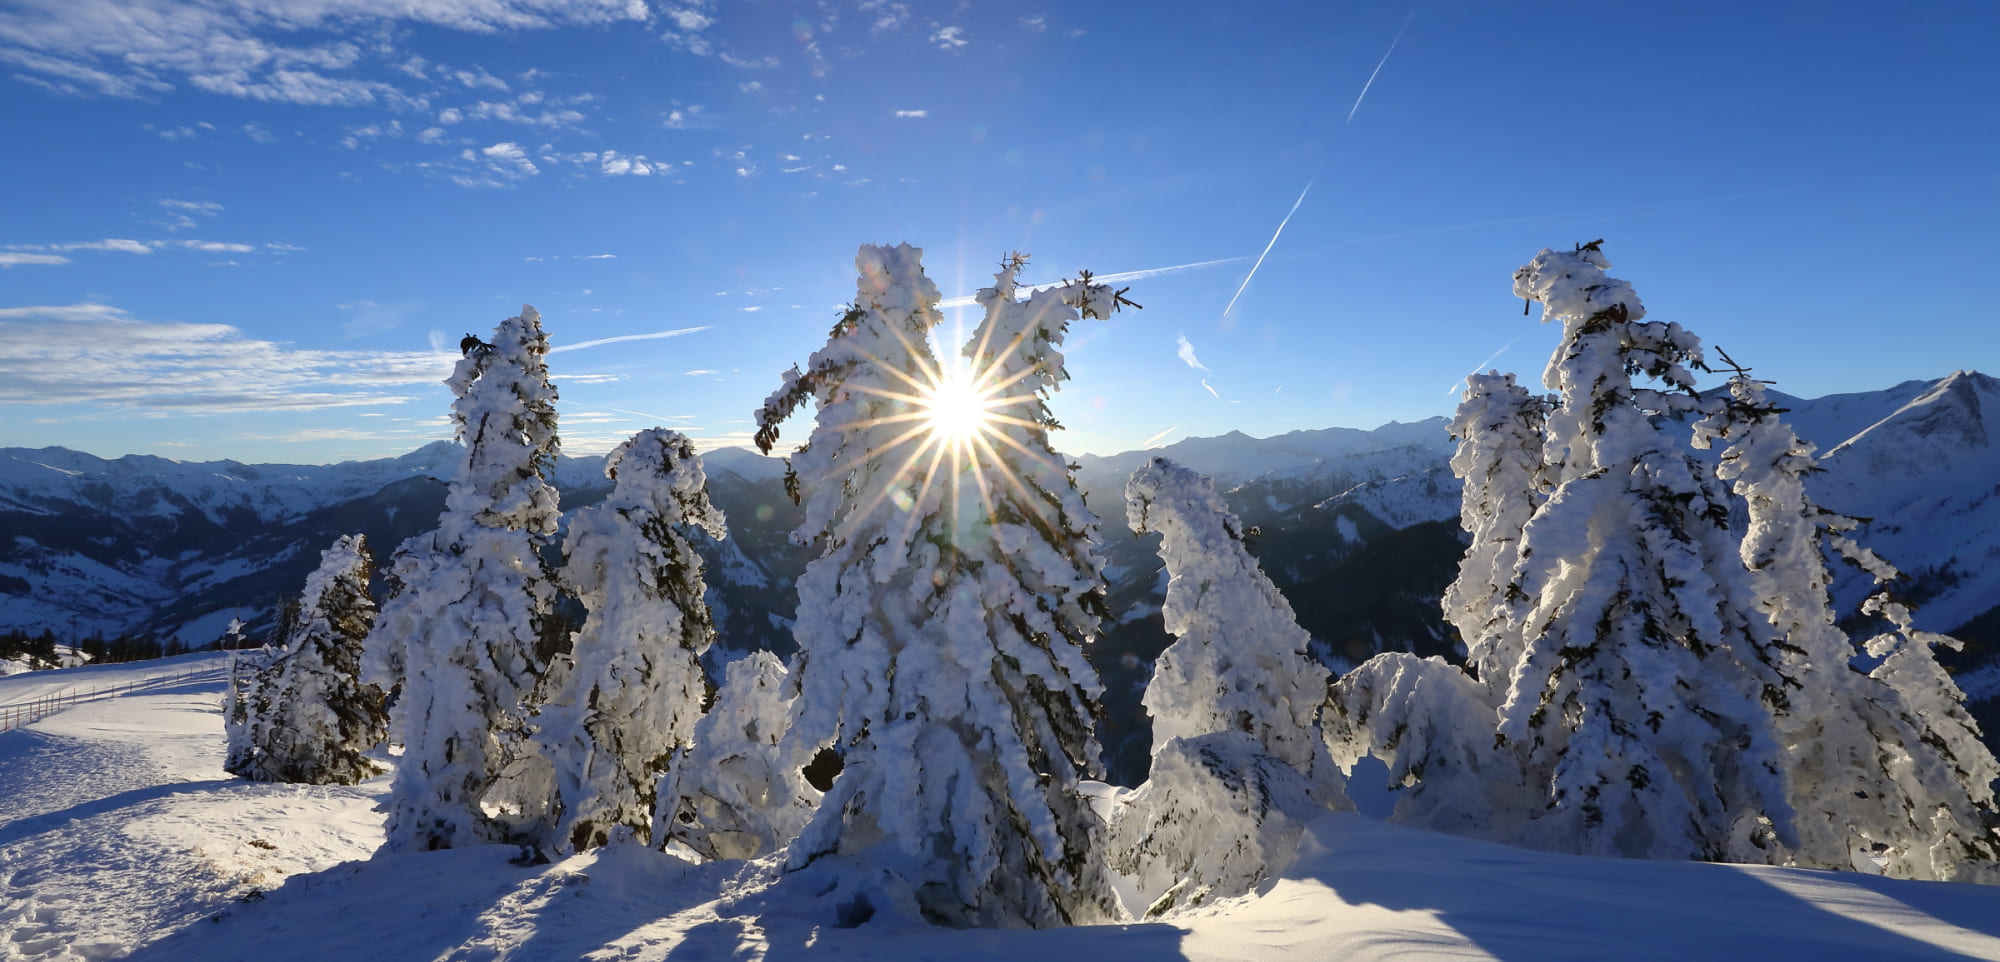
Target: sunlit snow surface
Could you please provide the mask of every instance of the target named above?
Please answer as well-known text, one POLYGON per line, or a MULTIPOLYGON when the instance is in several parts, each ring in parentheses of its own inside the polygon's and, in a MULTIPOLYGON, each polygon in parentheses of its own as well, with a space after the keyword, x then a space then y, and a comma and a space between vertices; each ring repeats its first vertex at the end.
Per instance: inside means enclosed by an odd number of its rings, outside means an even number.
MULTIPOLYGON (((1541 854, 1393 827, 1348 813, 1313 822, 1294 868, 1263 894, 1174 922, 1040 932, 952 931, 882 914, 856 929, 835 928, 836 899, 814 897, 828 877, 771 888, 768 863, 692 865, 630 846, 540 866, 512 865, 513 848, 489 847, 368 859, 380 842, 382 778, 356 788, 253 785, 223 775, 219 678, 76 707, 0 737, 0 959, 283 960, 646 960, 925 959, 1258 960, 1848 960, 2000 958, 2000 889, 1779 869, 1605 860, 1541 854)), ((0 678, 0 702, 13 702, 69 679, 112 685, 161 673, 160 662, 0 678)), ((218 654, 164 662, 178 668, 218 665, 218 654)))

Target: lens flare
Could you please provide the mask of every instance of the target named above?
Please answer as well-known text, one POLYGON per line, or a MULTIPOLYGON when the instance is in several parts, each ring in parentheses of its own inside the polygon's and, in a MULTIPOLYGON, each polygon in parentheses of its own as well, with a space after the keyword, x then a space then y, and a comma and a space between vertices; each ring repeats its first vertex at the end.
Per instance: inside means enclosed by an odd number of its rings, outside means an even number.
POLYGON ((948 372, 925 391, 921 403, 928 428, 938 440, 955 445, 967 443, 986 430, 993 419, 988 398, 984 397, 971 381, 956 372, 948 372))

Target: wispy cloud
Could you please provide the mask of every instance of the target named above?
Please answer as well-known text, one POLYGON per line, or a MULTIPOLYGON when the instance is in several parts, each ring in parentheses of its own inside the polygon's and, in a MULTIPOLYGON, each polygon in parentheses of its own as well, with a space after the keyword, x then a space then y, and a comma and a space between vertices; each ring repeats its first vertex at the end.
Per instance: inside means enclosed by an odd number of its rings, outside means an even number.
POLYGON ((950 51, 966 46, 968 42, 964 37, 964 27, 933 24, 933 29, 929 40, 941 49, 950 51))
POLYGON ((709 330, 710 326, 693 327, 646 333, 616 336, 551 347, 549 353, 558 353, 600 346, 608 344, 642 340, 669 338, 709 330))
POLYGON ((928 115, 928 109, 898 109, 893 111, 893 117, 904 119, 917 118, 926 118, 928 115))
POLYGON ((0 268, 8 268, 24 265, 60 265, 70 263, 70 259, 61 255, 34 253, 7 252, 0 254, 0 268))
POLYGON ((1199 361, 1194 348, 1190 341, 1183 334, 1177 337, 1177 356, 1191 368, 1206 372, 1210 370, 1199 361))
POLYGON ((138 320, 116 307, 98 303, 0 308, 0 405, 97 404, 153 415, 295 410, 389 404, 413 399, 407 388, 435 383, 448 374, 456 356, 424 352, 314 351, 246 337, 229 325, 138 320))
MULTIPOLYGON (((355 77, 353 71, 373 48, 354 41, 320 39, 336 29, 359 27, 364 34, 392 36, 418 24, 483 33, 650 19, 651 13, 643 0, 423 0, 343 0, 337 3, 240 4, 175 2, 171 0, 121 0, 117 2, 52 2, 0 6, 0 60, 47 89, 78 96, 147 97, 186 87, 247 99, 317 105, 414 105, 422 99, 383 81, 355 77)), ((470 84, 490 87, 497 80, 482 72, 464 74, 470 84)), ((396 75, 418 83, 427 71, 419 64, 396 75)))

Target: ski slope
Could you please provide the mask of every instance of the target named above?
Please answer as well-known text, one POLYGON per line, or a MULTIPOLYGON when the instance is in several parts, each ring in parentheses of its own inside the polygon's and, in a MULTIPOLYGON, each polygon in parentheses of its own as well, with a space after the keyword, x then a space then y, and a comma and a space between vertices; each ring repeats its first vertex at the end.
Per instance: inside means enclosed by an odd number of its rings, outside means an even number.
MULTIPOLYGON (((383 777, 353 788, 247 784, 223 774, 219 674, 206 679, 82 705, 0 736, 0 960, 135 959, 165 962, 415 960, 1015 960, 1362 960, 1790 960, 2000 959, 2000 889, 1771 868, 1605 860, 1530 852, 1386 825, 1352 813, 1315 821, 1292 868, 1260 895, 1169 922, 1035 932, 941 930, 885 910, 856 928, 837 928, 841 898, 858 880, 809 871, 774 882, 771 862, 694 864, 630 845, 539 866, 514 864, 516 850, 503 846, 370 858, 381 839, 383 777)), ((25 679, 0 678, 0 702, 15 700, 25 679)), ((60 682, 70 671, 37 673, 36 686, 60 682)), ((136 679, 158 665, 120 667, 136 679)))

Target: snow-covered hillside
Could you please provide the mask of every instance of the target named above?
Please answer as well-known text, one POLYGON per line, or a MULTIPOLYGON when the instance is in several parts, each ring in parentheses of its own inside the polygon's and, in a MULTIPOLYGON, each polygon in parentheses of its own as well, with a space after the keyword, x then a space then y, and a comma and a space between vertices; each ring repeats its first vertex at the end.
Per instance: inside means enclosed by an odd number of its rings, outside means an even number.
MULTIPOLYGON (((771 862, 691 864, 647 849, 619 845, 548 865, 521 865, 505 845, 371 858, 381 840, 384 776, 355 787, 252 784, 223 775, 219 679, 81 706, 1 737, 0 741, 0 960, 96 960, 128 956, 153 962, 608 959, 737 962, 807 958, 897 960, 1017 959, 1244 960, 1346 959, 1629 960, 1745 959, 1826 962, 2000 958, 2000 889, 1797 870, 1593 859, 1535 853, 1386 825, 1349 812, 1311 823, 1292 868, 1257 894, 1172 922, 1037 931, 945 930, 885 912, 843 929, 829 874, 810 870, 778 880, 771 862)), ((15 700, 17 679, 0 679, 0 702, 15 700)))

